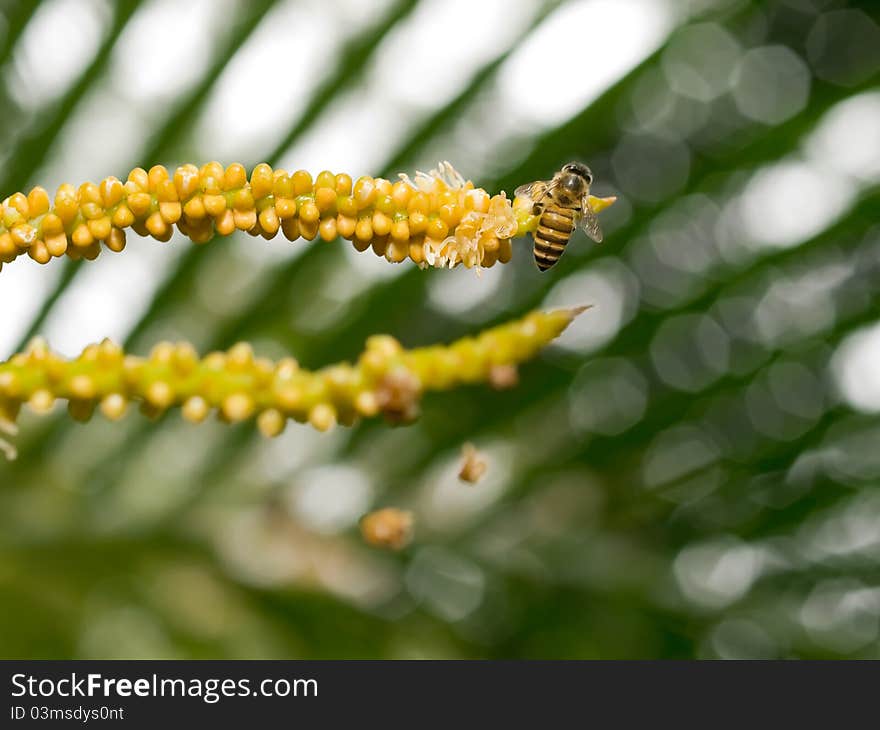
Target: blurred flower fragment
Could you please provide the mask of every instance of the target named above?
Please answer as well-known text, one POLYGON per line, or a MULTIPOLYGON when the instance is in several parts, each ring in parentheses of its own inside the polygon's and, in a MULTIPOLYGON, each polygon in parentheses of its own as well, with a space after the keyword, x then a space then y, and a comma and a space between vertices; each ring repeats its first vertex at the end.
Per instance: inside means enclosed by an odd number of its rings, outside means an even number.
POLYGON ((411 512, 392 507, 388 507, 368 513, 361 519, 360 528, 364 541, 373 546, 394 550, 402 550, 413 540, 414 518, 411 512))
POLYGON ((470 443, 465 443, 462 448, 462 461, 458 476, 461 481, 471 483, 475 483, 482 479, 488 468, 488 463, 484 455, 479 451, 470 443))

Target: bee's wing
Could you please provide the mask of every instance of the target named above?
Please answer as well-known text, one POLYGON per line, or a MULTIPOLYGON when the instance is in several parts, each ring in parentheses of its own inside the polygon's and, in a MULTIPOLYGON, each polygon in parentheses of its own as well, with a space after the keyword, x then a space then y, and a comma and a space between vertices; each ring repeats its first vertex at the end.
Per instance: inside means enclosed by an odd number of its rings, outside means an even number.
POLYGON ((603 239, 603 233, 597 216, 590 206, 589 199, 589 193, 583 196, 582 205, 582 212, 579 224, 586 234, 595 242, 601 243, 603 239))
POLYGON ((529 199, 535 204, 540 203, 550 190, 552 181, 536 181, 531 183, 519 186, 514 193, 515 197, 524 197, 529 199))

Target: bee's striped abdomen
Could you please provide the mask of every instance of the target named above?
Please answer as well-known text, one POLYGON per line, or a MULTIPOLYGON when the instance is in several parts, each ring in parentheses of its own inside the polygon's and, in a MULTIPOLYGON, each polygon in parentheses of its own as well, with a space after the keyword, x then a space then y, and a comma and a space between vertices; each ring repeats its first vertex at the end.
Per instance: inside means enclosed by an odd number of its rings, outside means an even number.
POLYGON ((559 260, 572 234, 574 227, 574 212, 568 209, 553 205, 546 208, 541 216, 538 226, 534 234, 534 255, 537 266, 542 271, 549 269, 559 260))

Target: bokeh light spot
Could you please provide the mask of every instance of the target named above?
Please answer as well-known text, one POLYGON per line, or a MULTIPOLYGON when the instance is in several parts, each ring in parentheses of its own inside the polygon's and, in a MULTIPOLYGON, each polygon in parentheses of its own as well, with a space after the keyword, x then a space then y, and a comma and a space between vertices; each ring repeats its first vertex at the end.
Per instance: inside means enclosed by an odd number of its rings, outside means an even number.
POLYGON ((734 97, 738 110, 748 118, 770 125, 784 122, 802 111, 807 103, 811 86, 809 69, 801 58, 786 46, 766 46, 750 50, 743 56, 734 73, 735 84, 734 97))

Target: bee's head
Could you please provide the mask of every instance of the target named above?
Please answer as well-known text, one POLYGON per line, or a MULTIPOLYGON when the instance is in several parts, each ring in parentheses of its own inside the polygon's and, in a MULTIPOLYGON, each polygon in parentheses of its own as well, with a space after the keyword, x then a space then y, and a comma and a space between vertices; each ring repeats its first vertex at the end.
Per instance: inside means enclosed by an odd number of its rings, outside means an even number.
POLYGON ((584 164, 577 162, 572 162, 567 164, 562 168, 562 172, 576 175, 586 181, 587 184, 592 184, 593 176, 589 167, 584 164))

